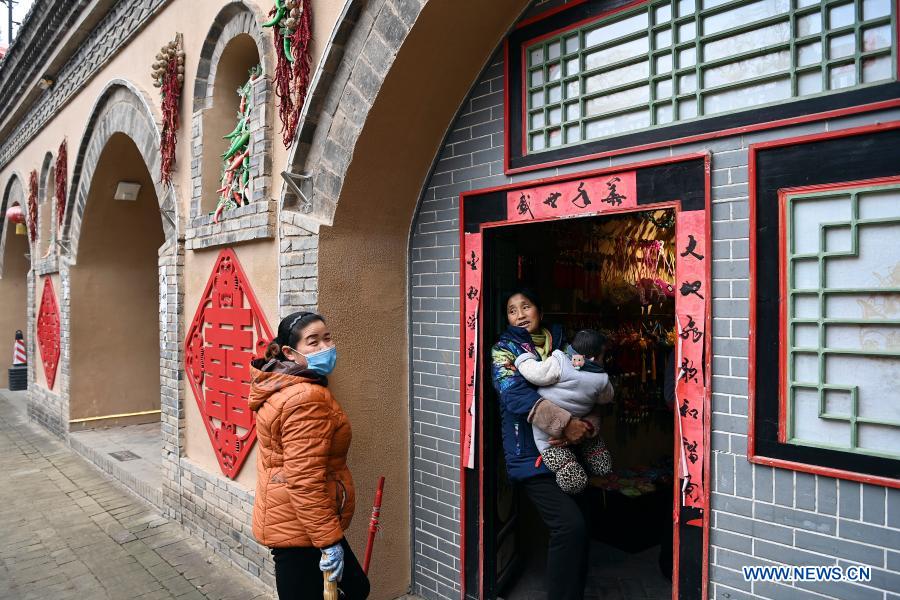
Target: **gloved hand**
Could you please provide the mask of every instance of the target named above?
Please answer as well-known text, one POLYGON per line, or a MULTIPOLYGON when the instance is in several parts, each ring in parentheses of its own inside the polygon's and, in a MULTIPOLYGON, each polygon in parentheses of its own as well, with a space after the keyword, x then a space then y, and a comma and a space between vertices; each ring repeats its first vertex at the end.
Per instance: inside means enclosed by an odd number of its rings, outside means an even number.
POLYGON ((321 571, 325 572, 332 571, 329 577, 329 581, 341 581, 344 565, 344 552, 340 543, 335 544, 322 549, 322 558, 319 565, 321 571))

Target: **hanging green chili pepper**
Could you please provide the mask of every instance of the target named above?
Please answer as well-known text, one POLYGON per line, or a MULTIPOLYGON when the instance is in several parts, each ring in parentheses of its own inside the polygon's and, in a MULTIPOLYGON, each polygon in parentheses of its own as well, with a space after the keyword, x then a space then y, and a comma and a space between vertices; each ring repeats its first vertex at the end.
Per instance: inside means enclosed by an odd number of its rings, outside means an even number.
POLYGON ((233 131, 223 137, 223 139, 232 139, 242 134, 242 130, 243 130, 246 119, 246 117, 242 117, 237 124, 233 131))
POLYGON ((282 19, 285 15, 286 11, 282 0, 276 0, 275 3, 276 8, 276 12, 274 16, 267 22, 263 23, 262 27, 271 27, 277 25, 282 19))
POLYGON ((235 154, 245 145, 249 142, 250 135, 249 132, 245 132, 238 138, 236 138, 232 145, 229 149, 222 157, 226 159, 231 158, 235 154))
POLYGON ((283 36, 283 48, 286 59, 291 63, 294 63, 294 59, 292 55, 291 49, 291 45, 290 32, 285 29, 283 36))

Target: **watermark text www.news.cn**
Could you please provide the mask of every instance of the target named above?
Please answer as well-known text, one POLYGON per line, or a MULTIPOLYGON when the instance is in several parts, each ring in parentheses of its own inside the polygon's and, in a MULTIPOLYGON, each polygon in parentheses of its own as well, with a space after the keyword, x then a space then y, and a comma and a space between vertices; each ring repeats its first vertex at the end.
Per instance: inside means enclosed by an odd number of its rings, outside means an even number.
POLYGON ((774 582, 797 581, 813 581, 817 582, 828 581, 857 582, 867 582, 871 580, 871 568, 864 566, 850 566, 846 567, 835 566, 742 566, 743 576, 746 581, 770 581, 774 582))

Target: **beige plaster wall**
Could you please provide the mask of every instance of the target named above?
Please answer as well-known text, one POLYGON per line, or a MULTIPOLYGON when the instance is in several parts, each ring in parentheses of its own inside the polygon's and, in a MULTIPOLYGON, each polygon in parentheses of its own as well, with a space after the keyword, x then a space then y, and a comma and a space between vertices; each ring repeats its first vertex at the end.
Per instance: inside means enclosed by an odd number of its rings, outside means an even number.
MULTIPOLYGON (((49 388, 44 368, 39 344, 37 340, 37 334, 36 330, 30 334, 35 337, 35 356, 29 358, 29 362, 33 362, 35 366, 35 382, 38 386, 58 392, 60 388, 60 376, 61 360, 57 367, 57 371, 53 388, 49 388)), ((37 323, 37 317, 40 312, 40 308, 44 287, 44 281, 48 276, 51 280, 58 307, 60 302, 60 295, 61 287, 59 274, 49 274, 51 275, 41 276, 34 275, 35 279, 34 309, 35 319, 35 328, 37 323)), ((29 332, 24 331, 27 340, 29 332)))
MULTIPOLYGON (((113 134, 101 154, 88 196, 76 264, 71 267, 71 349, 70 418, 75 419, 160 409, 159 350, 158 251, 165 240, 153 181, 134 142, 123 134, 113 134), (113 200, 118 181, 136 182, 142 186, 135 202, 113 200)), ((160 420, 158 414, 144 417, 138 421, 149 422, 160 420)), ((100 421, 101 426, 116 424, 110 421, 100 421)))
MULTIPOLYGON (((263 241, 232 247, 243 270, 248 278, 261 310, 264 312, 273 335, 277 332, 278 321, 278 250, 276 242, 263 241)), ((210 472, 222 474, 203 421, 196 398, 189 384, 185 382, 184 400, 186 427, 185 451, 188 458, 210 472)), ((196 314, 200 301, 220 252, 220 248, 185 253, 185 332, 196 314)), ((236 479, 237 483, 249 489, 254 489, 256 480, 256 445, 254 445, 236 479)))
MULTIPOLYGON (((6 240, 4 249, 2 277, 0 275, 0 388, 8 387, 8 369, 12 363, 14 339, 16 330, 22 330, 26 335, 26 345, 28 341, 27 316, 27 278, 30 265, 25 255, 30 251, 26 235, 15 235, 15 224, 8 223, 4 233, 6 240)), ((35 361, 35 357, 28 357, 29 362, 35 361)))
MULTIPOLYGON (((150 75, 151 66, 160 47, 172 39, 177 31, 183 33, 186 56, 185 78, 181 104, 179 137, 173 181, 181 210, 180 230, 184 228, 184 215, 189 214, 191 175, 190 129, 193 91, 200 51, 215 17, 225 4, 222 0, 173 0, 83 88, 21 151, 16 158, 0 170, 0 186, 5 186, 15 170, 26 176, 33 169, 40 171, 45 152, 55 152, 63 138, 69 139, 68 170, 70 184, 79 145, 94 103, 107 83, 118 78, 129 80, 145 93, 150 102, 157 122, 161 117, 159 95, 150 75)), ((314 25, 312 51, 313 71, 319 62, 336 20, 343 6, 343 0, 313 0, 314 25)), ((273 180, 275 184, 272 194, 277 195, 281 188, 280 172, 286 163, 288 155, 277 133, 281 128, 276 116, 274 128, 273 180)), ((270 0, 245 0, 246 4, 264 14, 273 6, 270 0)), ((271 34, 267 28, 266 39, 271 40, 271 34)))
MULTIPOLYGON (((367 506, 372 500, 378 475, 387 477, 382 523, 387 534, 378 540, 372 598, 392 598, 403 593, 409 581, 409 424, 407 308, 407 268, 409 231, 421 188, 445 132, 475 78, 519 9, 507 3, 434 0, 428 3, 401 50, 369 114, 346 176, 332 228, 321 229, 319 260, 319 306, 337 336, 340 357, 331 388, 349 415, 355 431, 350 460, 360 500, 358 514, 349 539, 354 548, 365 548, 367 506)), ((526 0, 517 0, 520 9, 526 0)))

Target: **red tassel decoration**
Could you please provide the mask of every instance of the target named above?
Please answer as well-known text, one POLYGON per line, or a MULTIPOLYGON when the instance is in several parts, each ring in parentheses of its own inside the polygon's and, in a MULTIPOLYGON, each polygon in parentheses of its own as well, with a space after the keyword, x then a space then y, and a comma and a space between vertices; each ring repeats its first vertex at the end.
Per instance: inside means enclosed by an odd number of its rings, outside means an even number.
POLYGON ((59 147, 55 167, 55 190, 57 209, 57 226, 58 232, 57 236, 61 238, 61 232, 65 213, 67 194, 67 142, 64 138, 59 147))
POLYGON ((34 244, 37 237, 38 215, 37 197, 38 193, 38 175, 37 170, 31 170, 30 177, 29 193, 27 201, 28 209, 28 223, 30 242, 34 244))

